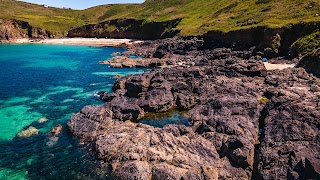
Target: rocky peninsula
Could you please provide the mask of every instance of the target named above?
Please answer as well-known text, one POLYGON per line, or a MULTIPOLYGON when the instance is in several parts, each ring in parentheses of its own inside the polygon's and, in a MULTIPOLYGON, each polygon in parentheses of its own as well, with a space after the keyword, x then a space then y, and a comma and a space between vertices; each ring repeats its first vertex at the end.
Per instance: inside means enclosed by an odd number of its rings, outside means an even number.
POLYGON ((252 49, 235 51, 231 49, 221 48, 210 49, 204 48, 204 41, 196 38, 186 39, 175 38, 153 41, 147 41, 133 46, 126 52, 107 62, 115 68, 132 67, 150 67, 155 69, 140 75, 133 75, 118 78, 114 84, 112 93, 100 92, 100 97, 106 103, 98 106, 86 106, 79 112, 73 115, 68 123, 71 133, 88 146, 97 159, 101 164, 101 169, 109 174, 110 178, 119 179, 303 179, 320 179, 320 139, 319 135, 320 111, 320 79, 301 68, 289 68, 281 70, 266 70, 261 57, 266 54, 252 49), (146 114, 155 113, 159 114, 172 110, 188 112, 189 126, 172 124, 159 128, 139 123, 146 114), (129 55, 139 56, 144 58, 128 58, 129 55))
MULTIPOLYGON (((104 104, 95 106, 89 105, 71 117, 66 128, 59 124, 51 129, 46 146, 53 147, 58 141, 58 135, 67 128, 82 144, 86 144, 100 165, 97 169, 107 175, 106 179, 191 179, 320 179, 320 45, 320 0, 250 0, 245 1, 229 0, 148 0, 140 4, 117 4, 96 6, 83 10, 76 10, 39 5, 13 0, 0 0, 0 43, 30 43, 114 46, 128 48, 125 53, 114 53, 111 60, 101 60, 99 64, 116 68, 149 68, 146 73, 122 77, 116 74, 111 94, 103 91, 98 93, 104 104), (184 124, 169 124, 159 127, 143 124, 150 116, 162 116, 171 112, 183 114, 184 124), (143 41, 134 41, 128 39, 138 39, 143 41)), ((61 172, 87 169, 71 165, 70 160, 67 168, 62 167, 56 172, 47 170, 42 172, 56 178, 61 172)), ((31 125, 16 135, 21 138, 29 138, 42 132, 31 125)), ((11 163, 20 157, 21 152, 17 150, 17 158, 4 163, 9 171, 22 166, 11 163)), ((58 162, 46 157, 39 161, 58 162)), ((3 149, 5 153, 13 151, 5 145, 3 149)), ((66 156, 62 150, 63 156, 57 161, 66 161, 66 156)), ((32 164, 32 159, 27 158, 27 165, 32 164)), ((38 171, 39 165, 31 169, 38 171)), ((22 174, 33 173, 24 170, 22 174)), ((47 120, 43 118, 39 123, 47 120)))

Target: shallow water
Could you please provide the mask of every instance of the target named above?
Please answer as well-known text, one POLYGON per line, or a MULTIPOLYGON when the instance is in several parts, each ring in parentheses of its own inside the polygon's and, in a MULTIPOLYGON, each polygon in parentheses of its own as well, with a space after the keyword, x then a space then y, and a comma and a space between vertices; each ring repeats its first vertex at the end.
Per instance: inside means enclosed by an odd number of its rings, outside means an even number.
POLYGON ((189 117, 185 114, 182 112, 172 110, 165 113, 150 114, 145 118, 142 119, 138 122, 145 124, 156 127, 161 128, 168 124, 174 124, 181 125, 190 126, 189 121, 189 117))
POLYGON ((113 52, 123 52, 123 49, 108 47, 97 47, 62 45, 49 45, 30 44, 26 45, 0 45, 0 122, 0 179, 99 179, 101 174, 94 169, 95 165, 93 159, 85 147, 81 147, 73 137, 67 131, 66 124, 71 114, 77 112, 84 106, 88 104, 102 104, 93 94, 101 90, 110 91, 113 83, 116 80, 112 77, 117 74, 124 75, 130 74, 143 73, 143 69, 114 69, 110 68, 106 65, 99 65, 98 61, 110 58, 113 52), (21 131, 31 126, 39 129, 39 134, 26 138, 20 138, 15 135, 21 131), (48 133, 52 127, 58 124, 62 124, 63 128, 63 133, 59 135, 59 139, 50 139, 48 133), (36 121, 44 116, 48 121, 41 123, 36 121))

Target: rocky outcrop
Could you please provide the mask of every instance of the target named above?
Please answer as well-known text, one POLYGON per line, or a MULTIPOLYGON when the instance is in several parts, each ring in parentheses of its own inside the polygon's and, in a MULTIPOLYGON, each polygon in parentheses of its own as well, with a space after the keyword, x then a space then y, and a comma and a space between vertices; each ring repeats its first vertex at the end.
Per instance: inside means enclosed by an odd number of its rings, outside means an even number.
POLYGON ((211 60, 218 59, 225 59, 231 57, 237 57, 243 59, 249 59, 254 56, 253 50, 238 51, 234 51, 228 48, 219 48, 211 50, 200 51, 203 47, 204 41, 200 39, 194 38, 189 39, 179 38, 170 38, 162 40, 150 41, 145 41, 141 43, 133 45, 129 50, 121 54, 122 53, 115 54, 113 58, 109 60, 103 61, 99 61, 100 64, 110 64, 110 67, 117 68, 150 67, 148 68, 171 67, 181 66, 186 67, 190 67, 195 65, 195 62, 211 59, 211 60))
POLYGON ((26 22, 22 21, 12 20, 0 19, 0 40, 7 40, 19 38, 26 38, 28 34, 28 30, 29 24, 26 22))
POLYGON ((261 147, 258 154, 259 158, 258 167, 258 177, 262 179, 320 179, 320 156, 319 147, 320 141, 319 134, 320 112, 320 83, 318 79, 310 75, 301 69, 289 69, 277 72, 272 72, 264 82, 271 85, 264 93, 270 98, 270 102, 265 106, 262 112, 261 121, 262 124, 261 147))
POLYGON ((304 56, 299 62, 297 65, 297 67, 302 67, 306 69, 309 73, 312 73, 317 76, 320 77, 320 47, 313 52, 304 56))
POLYGON ((42 28, 33 27, 27 22, 23 21, 8 19, 0 19, 0 41, 6 42, 4 41, 9 41, 20 38, 40 38, 51 37, 51 33, 49 31, 41 29, 42 28))
MULTIPOLYGON (((240 51, 234 51, 224 48, 202 51, 197 48, 191 48, 182 55, 170 46, 164 46, 164 56, 155 60, 164 62, 176 56, 177 61, 173 61, 174 66, 148 72, 138 75, 134 75, 118 78, 114 84, 112 93, 99 92, 101 99, 105 101, 104 105, 96 106, 86 106, 80 112, 73 115, 68 123, 69 129, 79 140, 87 144, 105 169, 112 177, 120 179, 277 179, 319 178, 319 107, 320 80, 308 73, 302 68, 293 68, 282 70, 267 71, 259 57, 255 56, 252 50, 240 51), (174 109, 188 111, 189 126, 181 125, 167 125, 162 128, 136 123, 148 113, 161 113, 174 109), (175 63, 182 60, 189 65, 175 63)), ((138 48, 130 50, 132 54, 139 52, 151 60, 158 47, 151 43, 152 48, 145 50, 138 48)), ((197 43, 191 43, 193 47, 198 47, 197 43)), ((147 46, 148 41, 140 46, 147 46)), ((136 62, 144 60, 140 58, 136 62)))
POLYGON ((180 32, 174 29, 182 19, 177 19, 169 21, 157 22, 149 22, 145 20, 125 19, 116 19, 114 20, 106 21, 101 23, 95 24, 91 24, 83 26, 73 29, 69 31, 67 37, 74 37, 99 38, 103 38, 107 37, 112 38, 120 38, 141 39, 155 39, 173 37, 180 32))
POLYGON ((248 29, 244 29, 235 31, 231 31, 226 33, 218 31, 211 31, 199 37, 204 39, 204 46, 209 49, 223 47, 228 47, 232 48, 236 50, 243 50, 248 49, 255 46, 257 51, 265 52, 265 54, 269 54, 269 58, 277 56, 287 56, 296 57, 299 52, 290 52, 294 54, 288 54, 290 47, 294 42, 300 38, 308 35, 312 33, 316 30, 320 28, 320 22, 311 22, 309 23, 304 23, 294 24, 290 26, 281 28, 270 28, 261 26, 248 29), (278 35, 280 39, 276 39, 278 35))

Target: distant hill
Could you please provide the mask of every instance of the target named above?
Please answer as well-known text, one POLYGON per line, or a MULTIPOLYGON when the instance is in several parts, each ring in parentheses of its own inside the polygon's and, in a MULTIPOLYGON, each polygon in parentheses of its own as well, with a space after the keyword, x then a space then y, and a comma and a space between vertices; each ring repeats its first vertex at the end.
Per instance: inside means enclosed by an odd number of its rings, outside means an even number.
POLYGON ((139 20, 154 21, 159 22, 177 19, 181 19, 181 22, 174 29, 181 30, 180 35, 189 36, 201 35, 209 31, 216 30, 224 32, 228 32, 233 30, 246 29, 259 26, 265 26, 273 28, 285 27, 290 24, 296 24, 302 22, 320 21, 320 0, 147 0, 142 4, 104 5, 90 8, 82 11, 47 7, 11 0, 0 0, 0 18, 6 18, 27 21, 32 25, 46 29, 54 33, 66 33, 69 29, 91 23, 97 23, 109 20, 127 18, 139 20))
POLYGON ((98 22, 113 19, 122 18, 145 19, 149 21, 161 21, 182 18, 182 20, 176 28, 178 29, 182 29, 181 34, 185 36, 192 35, 198 35, 203 34, 211 30, 217 30, 225 32, 233 30, 243 29, 258 26, 267 26, 273 28, 281 27, 301 22, 320 21, 320 0, 147 0, 144 4, 138 5, 111 5, 94 7, 84 10, 83 13, 92 21, 98 22))
POLYGON ((49 30, 55 34, 59 34, 63 35, 71 28, 83 25, 87 23, 86 19, 87 18, 83 16, 81 11, 72 10, 66 9, 55 8, 49 7, 47 8, 43 6, 34 4, 28 3, 12 0, 0 0, 0 18, 13 19, 20 20, 28 22, 33 26, 38 27, 49 30))

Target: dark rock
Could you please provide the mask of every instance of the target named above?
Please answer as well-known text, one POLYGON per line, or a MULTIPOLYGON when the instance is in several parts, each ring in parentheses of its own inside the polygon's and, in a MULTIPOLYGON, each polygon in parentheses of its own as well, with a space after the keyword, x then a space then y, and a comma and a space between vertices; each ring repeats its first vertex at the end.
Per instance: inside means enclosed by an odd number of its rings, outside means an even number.
POLYGON ((109 107, 112 110, 113 114, 112 118, 124 121, 127 120, 137 120, 143 117, 144 116, 144 112, 136 103, 126 99, 125 97, 121 96, 117 96, 110 101, 110 103, 106 103, 105 106, 109 107))
MULTIPOLYGON (((143 179, 147 178, 160 179, 201 179, 205 178, 220 179, 319 179, 320 157, 319 153, 320 85, 319 79, 308 73, 302 68, 291 68, 282 70, 266 71, 262 61, 257 58, 248 56, 252 50, 235 52, 230 49, 218 49, 214 51, 197 51, 187 52, 182 58, 177 49, 189 48, 181 45, 177 42, 174 46, 166 46, 162 52, 174 60, 178 65, 117 79, 113 87, 114 92, 101 94, 106 103, 102 106, 87 106, 71 117, 68 126, 73 134, 88 145, 99 160, 110 167, 110 175, 115 178, 124 179, 143 179), (188 111, 190 127, 182 125, 165 125, 162 129, 126 120, 136 121, 143 117, 145 113, 164 112, 174 108, 188 111)), ((139 52, 151 55, 154 49, 149 50, 139 52)))
POLYGON ((144 98, 141 99, 140 105, 145 111, 150 112, 164 112, 172 108, 173 108, 174 103, 174 99, 172 93, 169 91, 165 91, 158 89, 154 89, 146 93, 144 98))
POLYGON ((82 26, 69 30, 67 37, 71 37, 100 38, 116 38, 121 39, 125 38, 134 39, 160 39, 164 38, 173 37, 180 31, 172 29, 177 26, 181 19, 177 19, 159 22, 151 22, 144 20, 129 19, 125 18, 126 19, 116 19, 100 22, 97 24, 90 24, 82 26), (111 30, 106 27, 114 27, 116 28, 111 30), (95 29, 102 29, 102 31, 98 31, 95 29))
POLYGON ((186 52, 200 49, 203 44, 203 40, 199 40, 196 38, 195 38, 188 40, 181 39, 177 38, 172 38, 174 39, 167 39, 167 41, 163 41, 160 43, 158 45, 153 55, 154 58, 163 58, 165 55, 170 54, 176 54, 185 55, 186 53, 186 52))
POLYGON ((188 110, 195 106, 197 104, 196 99, 196 97, 191 95, 185 95, 181 93, 176 93, 175 96, 176 102, 175 102, 179 110, 188 110))
POLYGON ((316 76, 319 77, 320 77, 320 48, 311 53, 306 55, 301 59, 297 65, 297 67, 301 67, 305 69, 306 69, 307 72, 312 73, 316 76))
POLYGON ((116 97, 119 96, 115 93, 105 93, 100 95, 100 99, 106 102, 110 102, 111 101, 116 97))
POLYGON ((153 75, 152 73, 144 73, 146 74, 133 76, 132 77, 127 80, 126 80, 125 84, 125 88, 127 91, 126 96, 131 97, 138 97, 142 94, 140 93, 146 93, 150 84, 150 81, 153 75))
POLYGON ((264 123, 263 134, 263 140, 261 144, 261 149, 259 155, 259 172, 261 178, 268 179, 276 178, 285 179, 319 179, 320 175, 320 155, 319 151, 320 147, 319 128, 320 113, 319 102, 320 96, 319 91, 311 91, 310 86, 319 86, 319 80, 308 74, 302 69, 297 69, 292 72, 292 70, 286 70, 274 73, 269 81, 277 81, 277 88, 269 88, 267 93, 272 94, 271 101, 264 110, 263 125, 264 123))
POLYGON ((79 113, 73 114, 70 120, 67 125, 73 135, 77 136, 81 141, 86 142, 90 142, 95 138, 97 131, 103 128, 107 124, 112 122, 112 116, 113 114, 111 110, 107 109, 102 106, 85 106, 79 113))

